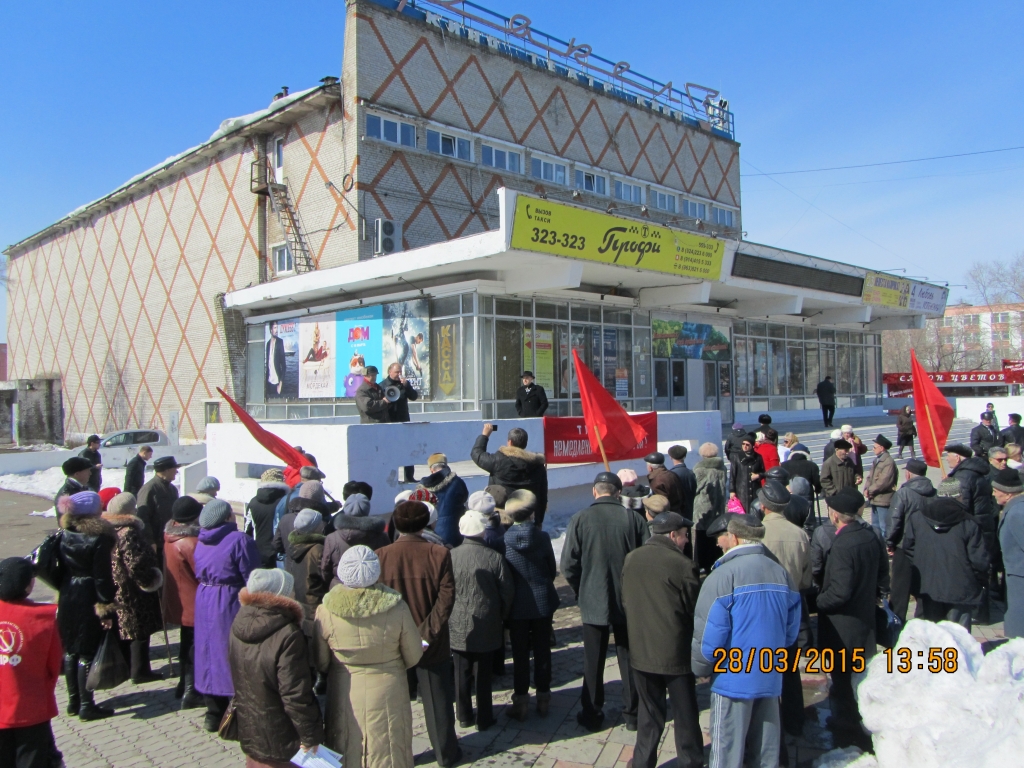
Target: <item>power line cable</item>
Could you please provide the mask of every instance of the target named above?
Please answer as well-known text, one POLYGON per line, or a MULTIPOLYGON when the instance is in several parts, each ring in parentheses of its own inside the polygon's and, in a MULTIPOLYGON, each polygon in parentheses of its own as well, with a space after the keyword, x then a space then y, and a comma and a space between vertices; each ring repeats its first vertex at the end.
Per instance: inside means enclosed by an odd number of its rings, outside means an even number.
POLYGON ((773 176, 812 173, 843 170, 906 164, 938 160, 990 154, 1021 150, 1024 150, 1024 146, 1016 146, 1003 148, 971 152, 911 159, 852 165, 776 172, 761 172, 754 174, 741 174, 741 176, 773 176))

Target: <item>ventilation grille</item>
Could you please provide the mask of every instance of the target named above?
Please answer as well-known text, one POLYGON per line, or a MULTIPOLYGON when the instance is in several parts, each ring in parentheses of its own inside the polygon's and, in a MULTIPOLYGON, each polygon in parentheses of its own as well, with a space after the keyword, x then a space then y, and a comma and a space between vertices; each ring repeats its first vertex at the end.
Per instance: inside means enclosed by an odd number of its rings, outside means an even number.
POLYGON ((845 275, 805 266, 796 265, 741 253, 737 253, 734 260, 732 276, 852 296, 862 296, 864 279, 860 277, 845 275))

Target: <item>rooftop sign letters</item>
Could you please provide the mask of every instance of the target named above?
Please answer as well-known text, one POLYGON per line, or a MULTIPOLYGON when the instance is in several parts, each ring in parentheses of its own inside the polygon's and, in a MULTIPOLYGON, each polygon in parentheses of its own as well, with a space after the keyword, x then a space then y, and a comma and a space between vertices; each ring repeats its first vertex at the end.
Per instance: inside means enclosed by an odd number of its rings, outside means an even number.
POLYGON ((641 269, 712 281, 720 280, 725 246, 723 241, 549 201, 520 195, 517 199, 511 239, 512 248, 608 264, 641 269))
POLYGON ((948 289, 903 278, 899 278, 889 274, 869 271, 865 276, 863 294, 863 302, 869 305, 912 310, 940 315, 944 312, 948 295, 948 289))

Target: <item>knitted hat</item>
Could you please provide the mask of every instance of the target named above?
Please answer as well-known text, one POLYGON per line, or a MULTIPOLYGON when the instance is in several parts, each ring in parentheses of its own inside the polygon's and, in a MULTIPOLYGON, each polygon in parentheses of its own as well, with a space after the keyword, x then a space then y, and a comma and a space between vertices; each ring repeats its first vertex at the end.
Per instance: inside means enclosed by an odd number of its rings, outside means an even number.
POLYGON ((22 557, 11 557, 0 561, 0 601, 10 602, 23 599, 27 596, 28 589, 34 577, 34 570, 30 560, 22 557))
POLYGON ((1016 469, 1010 468, 1005 468, 996 472, 992 482, 992 487, 1005 493, 1009 493, 1014 494, 1024 492, 1020 475, 1016 469))
POLYGON ((960 483, 958 479, 951 477, 947 477, 940 482, 937 488, 937 495, 941 497, 951 497, 960 498, 962 494, 960 483))
POLYGON ((316 509, 307 508, 299 512, 294 519, 293 530, 298 533, 312 533, 322 521, 322 516, 316 509))
POLYGON ((875 443, 883 447, 884 450, 888 450, 893 446, 892 442, 888 438, 881 434, 878 434, 874 440, 875 443))
POLYGON ((529 518, 536 510, 537 506, 537 497, 533 492, 526 489, 519 489, 510 494, 505 503, 504 511, 512 518, 514 522, 523 522, 529 518))
POLYGON ((834 495, 825 497, 825 501, 828 508, 845 515, 853 516, 859 514, 865 503, 863 495, 852 486, 848 486, 841 489, 834 495))
POLYGON ((693 522, 674 512, 663 512, 655 517, 650 523, 650 529, 653 534, 665 534, 679 530, 683 528, 693 528, 693 522))
POLYGON ((970 448, 959 443, 957 444, 948 444, 944 446, 943 451, 945 453, 950 453, 958 455, 964 458, 970 458, 973 454, 970 448))
POLYGON ((323 479, 327 476, 320 470, 314 466, 307 465, 300 468, 299 474, 301 479, 305 481, 318 481, 323 479))
POLYGON ((395 505, 408 500, 412 494, 413 491, 407 489, 397 494, 394 501, 395 505))
POLYGON ((221 525, 232 519, 233 515, 233 510, 228 502, 220 499, 213 499, 204 506, 202 511, 199 516, 199 524, 202 529, 210 529, 221 525))
POLYGON ((190 522, 196 520, 202 512, 205 507, 195 499, 189 496, 184 496, 176 500, 172 506, 172 519, 177 522, 190 522))
POLYGON ((627 468, 619 470, 617 474, 621 481, 623 487, 634 486, 638 479, 638 475, 634 470, 627 468))
POLYGON ((806 497, 812 497, 810 481, 803 477, 798 475, 792 477, 788 487, 792 495, 796 495, 806 497))
POLYGON ((137 501, 135 495, 129 492, 116 494, 108 503, 106 507, 107 512, 112 515, 137 515, 137 501))
POLYGON ((322 483, 318 480, 307 480, 300 485, 298 495, 299 498, 310 500, 316 504, 323 504, 325 500, 324 489, 322 483))
POLYGON ((364 545, 356 545, 345 551, 340 560, 337 570, 338 577, 344 586, 353 589, 360 589, 369 587, 377 583, 380 577, 381 570, 379 560, 373 550, 364 545))
POLYGON ((504 510, 509 496, 509 492, 508 489, 500 485, 488 485, 485 490, 495 499, 495 508, 498 510, 504 510))
POLYGON ((102 510, 107 511, 108 505, 111 499, 121 493, 121 489, 114 487, 103 488, 97 493, 100 497, 102 510))
POLYGON ((734 422, 732 425, 732 429, 735 430, 741 430, 745 427, 742 423, 738 422, 734 422))
POLYGON ((677 461, 684 461, 687 455, 688 450, 685 446, 679 445, 673 445, 668 450, 668 456, 677 461))
POLYGON ((218 478, 212 476, 208 476, 200 480, 196 487, 195 492, 210 495, 215 495, 221 488, 218 478))
POLYGON ((431 466, 442 464, 447 465, 448 459, 446 455, 442 453, 435 453, 428 456, 427 463, 428 468, 433 467, 431 466))
POLYGON ((89 515, 98 515, 101 511, 102 501, 97 493, 90 491, 84 491, 71 495, 61 497, 57 504, 60 514, 89 515))
POLYGON ((281 483, 285 482, 283 471, 276 468, 271 468, 264 471, 261 475, 259 484, 264 485, 272 483, 281 483))
POLYGON ((656 516, 669 510, 669 502, 667 498, 658 494, 654 494, 650 496, 645 497, 641 500, 644 508, 650 516, 656 516))
POLYGON ((344 515, 356 517, 364 517, 369 515, 370 511, 370 502, 364 494, 360 493, 354 493, 345 500, 342 510, 344 515))
POLYGON ((417 487, 407 500, 423 502, 433 505, 437 505, 437 496, 432 492, 422 487, 417 487))
POLYGON ((922 476, 926 475, 927 470, 927 466, 924 461, 917 459, 909 459, 904 468, 913 475, 922 476))
POLYGON ((70 476, 87 469, 91 471, 93 464, 89 460, 79 456, 75 456, 66 460, 62 465, 62 470, 65 476, 70 476))
POLYGON ((278 596, 291 598, 294 594, 294 577, 286 570, 277 568, 269 569, 257 568, 252 571, 247 582, 247 589, 249 593, 267 593, 278 596))
POLYGON ((487 527, 488 522, 486 517, 477 511, 470 510, 463 514, 459 521, 459 532, 466 537, 471 537, 482 536, 487 527))
POLYGON ((762 505, 767 511, 780 513, 785 510, 791 499, 791 494, 781 482, 773 478, 768 478, 765 482, 764 486, 758 491, 757 496, 762 505))
POLYGON ((467 503, 467 509, 476 512, 489 516, 493 514, 495 510, 495 501, 493 497, 485 491, 477 491, 469 496, 467 503))
POLYGON ((392 519, 397 530, 401 533, 407 534, 420 532, 429 525, 430 511, 423 502, 409 500, 399 503, 394 510, 392 519))

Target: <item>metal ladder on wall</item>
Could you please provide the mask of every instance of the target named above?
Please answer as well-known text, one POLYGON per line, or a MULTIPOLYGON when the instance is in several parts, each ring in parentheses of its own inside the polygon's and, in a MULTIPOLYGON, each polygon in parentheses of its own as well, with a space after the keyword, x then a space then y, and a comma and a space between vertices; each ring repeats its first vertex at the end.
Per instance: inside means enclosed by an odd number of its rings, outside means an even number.
POLYGON ((300 216, 290 197, 287 180, 282 183, 277 182, 275 172, 269 157, 263 156, 254 160, 251 165, 251 191, 256 194, 269 196, 272 207, 277 215, 293 258, 296 273, 312 271, 315 267, 306 240, 300 216))

